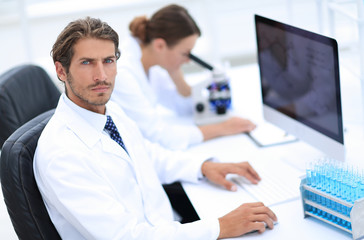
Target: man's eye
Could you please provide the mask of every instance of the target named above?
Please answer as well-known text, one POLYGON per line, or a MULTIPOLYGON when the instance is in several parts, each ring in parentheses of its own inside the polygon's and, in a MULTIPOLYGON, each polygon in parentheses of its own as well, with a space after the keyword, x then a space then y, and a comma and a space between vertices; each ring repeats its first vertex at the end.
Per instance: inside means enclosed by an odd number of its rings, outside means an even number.
POLYGON ((90 61, 86 60, 85 60, 80 63, 84 65, 90 64, 90 61))
POLYGON ((111 59, 107 59, 106 58, 105 63, 110 63, 115 62, 111 59))

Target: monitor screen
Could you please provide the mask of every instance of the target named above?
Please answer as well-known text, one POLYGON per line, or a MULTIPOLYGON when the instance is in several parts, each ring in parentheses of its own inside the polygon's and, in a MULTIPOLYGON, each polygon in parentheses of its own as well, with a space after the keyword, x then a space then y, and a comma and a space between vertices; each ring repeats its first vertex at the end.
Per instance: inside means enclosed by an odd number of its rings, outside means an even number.
POLYGON ((257 45, 263 107, 263 114, 265 119, 277 125, 291 134, 305 141, 335 158, 344 159, 344 143, 341 102, 338 55, 337 40, 308 31, 260 16, 255 15, 257 45))

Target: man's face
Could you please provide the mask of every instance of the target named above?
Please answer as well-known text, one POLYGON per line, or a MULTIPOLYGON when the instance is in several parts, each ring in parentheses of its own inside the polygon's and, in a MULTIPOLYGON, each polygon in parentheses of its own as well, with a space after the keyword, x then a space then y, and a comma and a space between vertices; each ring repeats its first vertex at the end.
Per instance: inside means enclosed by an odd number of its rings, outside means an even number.
POLYGON ((85 38, 80 40, 73 46, 74 54, 72 58, 68 73, 67 74, 60 63, 56 61, 56 67, 57 73, 61 80, 65 82, 66 85, 67 95, 73 102, 81 107, 91 111, 103 114, 105 113, 105 105, 110 98, 113 90, 117 71, 115 51, 115 46, 113 42, 109 40, 104 40, 92 38, 85 38))

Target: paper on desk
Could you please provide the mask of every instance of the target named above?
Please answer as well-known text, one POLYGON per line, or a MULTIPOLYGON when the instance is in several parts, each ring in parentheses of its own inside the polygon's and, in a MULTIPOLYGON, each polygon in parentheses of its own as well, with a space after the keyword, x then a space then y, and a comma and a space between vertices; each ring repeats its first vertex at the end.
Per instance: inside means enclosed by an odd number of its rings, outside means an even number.
POLYGON ((252 131, 248 134, 251 138, 258 146, 263 147, 272 146, 274 145, 287 143, 297 141, 297 138, 296 138, 292 135, 287 134, 286 132, 270 123, 266 122, 258 125, 257 128, 252 131))

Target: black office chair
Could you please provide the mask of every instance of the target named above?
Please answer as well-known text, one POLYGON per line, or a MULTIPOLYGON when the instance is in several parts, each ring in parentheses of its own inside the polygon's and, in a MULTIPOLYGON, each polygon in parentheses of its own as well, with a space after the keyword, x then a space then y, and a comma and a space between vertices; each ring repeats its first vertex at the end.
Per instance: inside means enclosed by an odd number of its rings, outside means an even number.
POLYGON ((56 107, 61 93, 44 69, 38 66, 32 65, 20 65, 22 66, 15 67, 0 75, 0 148, 5 141, 14 131, 25 123, 42 113, 56 107))
POLYGON ((2 149, 0 161, 1 183, 4 199, 14 228, 19 239, 34 240, 54 240, 61 239, 49 216, 39 191, 34 178, 33 167, 33 158, 39 137, 45 126, 54 112, 54 108, 38 116, 25 124, 14 132, 5 142, 2 149))

